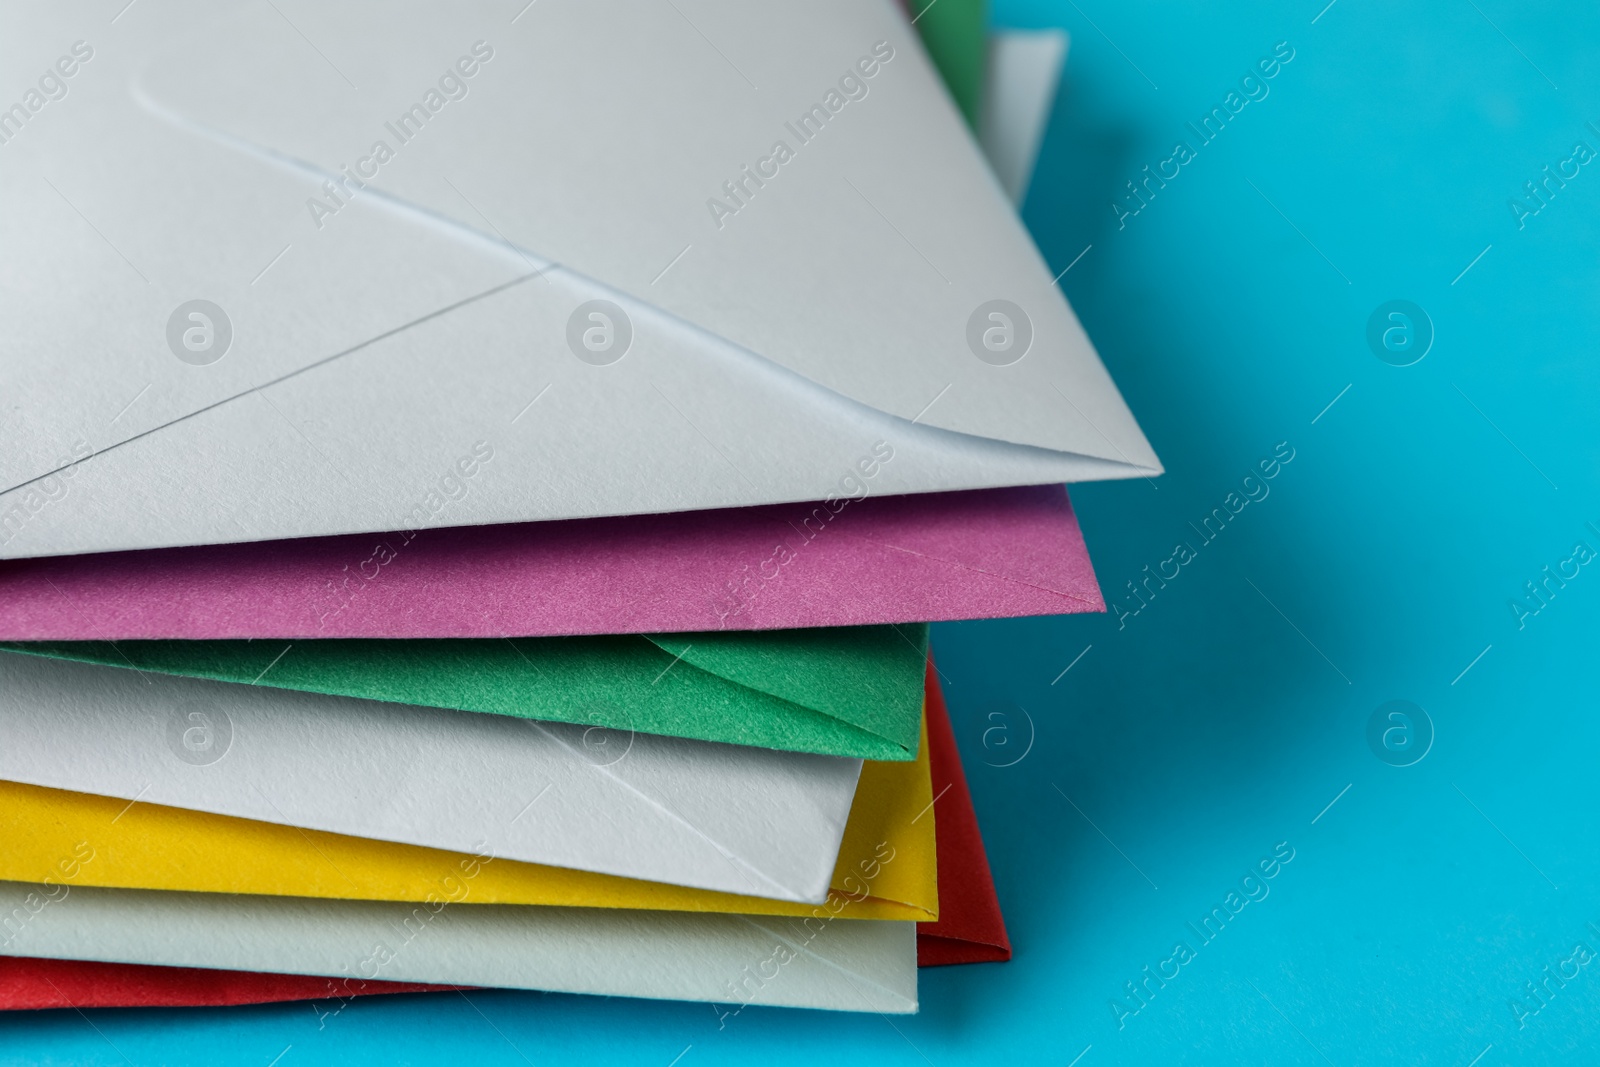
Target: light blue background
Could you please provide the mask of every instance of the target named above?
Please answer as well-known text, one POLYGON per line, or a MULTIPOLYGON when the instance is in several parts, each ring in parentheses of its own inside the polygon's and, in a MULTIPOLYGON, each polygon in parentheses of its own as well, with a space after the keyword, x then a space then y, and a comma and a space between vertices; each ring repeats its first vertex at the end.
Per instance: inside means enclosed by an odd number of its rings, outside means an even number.
POLYGON ((721 1030, 708 1006, 501 993, 354 1002, 321 1030, 307 1005, 190 1012, 58 1012, 0 1020, 0 1061, 81 1063, 461 1063, 818 1064, 1111 1063, 1549 1063, 1593 1059, 1600 1016, 1600 962, 1584 968, 1521 1028, 1509 1002, 1581 941, 1600 950, 1600 841, 1597 828, 1596 636, 1600 631, 1600 566, 1586 568, 1520 631, 1507 603, 1581 539, 1600 550, 1596 447, 1600 166, 1590 165, 1519 231, 1506 201, 1580 139, 1599 149, 1600 13, 1592 6, 1457 0, 1404 6, 1357 1, 1199 5, 1006 0, 995 12, 1002 24, 1063 26, 1073 34, 1069 68, 1025 214, 1055 270, 1092 245, 1061 282, 1169 470, 1162 479, 1083 487, 1073 493, 1108 598, 1161 559, 1282 440, 1296 459, 1122 631, 1113 616, 937 626, 935 643, 1017 956, 1011 964, 924 971, 922 1015, 903 1019, 750 1009, 721 1030), (1108 205, 1118 187, 1169 150, 1277 41, 1296 54, 1257 101, 1121 231, 1108 205), (1111 1000, 1170 950, 1258 859, 1286 840, 1296 856, 1226 930, 1120 1029, 1111 1000), (1437 328, 1431 353, 1407 369, 1380 363, 1363 340, 1368 313, 1396 297, 1420 303, 1437 328), (1438 734, 1424 760, 1404 769, 1379 762, 1365 741, 1368 716, 1392 698, 1420 704, 1438 734), (1007 700, 1019 707, 984 747, 989 712, 1007 700))

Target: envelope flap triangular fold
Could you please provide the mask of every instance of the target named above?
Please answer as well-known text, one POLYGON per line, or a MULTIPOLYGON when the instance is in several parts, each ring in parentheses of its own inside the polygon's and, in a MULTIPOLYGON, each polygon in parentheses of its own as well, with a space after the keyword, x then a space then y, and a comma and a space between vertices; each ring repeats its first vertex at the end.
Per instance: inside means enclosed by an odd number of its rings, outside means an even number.
POLYGON ((145 69, 137 89, 156 108, 213 136, 321 173, 336 182, 306 213, 330 230, 347 201, 387 197, 574 271, 883 412, 947 430, 1153 469, 1158 463, 902 18, 885 0, 753 8, 705 1, 678 5, 546 5, 510 22, 499 4, 386 6, 380 22, 361 5, 298 10, 294 26, 270 5, 254 5, 210 24, 145 69), (980 356, 971 341, 995 323, 1029 337, 1021 357, 1002 367, 980 356), (999 299, 1021 309, 1023 323, 992 320, 979 310, 999 299), (349 78, 306 44, 302 31, 355 66, 349 78))
MULTIPOLYGON (((320 639, 282 642, 240 640, 0 643, 0 648, 42 656, 249 685, 762 747, 873 759, 908 760, 914 756, 922 699, 921 657, 927 644, 924 627, 864 627, 690 635, 680 642, 629 635, 514 639, 320 639)), ((609 741, 584 735, 586 749, 609 741)))
POLYGON ((473 850, 486 840, 505 858, 739 893, 817 902, 825 898, 860 771, 861 761, 643 735, 622 738, 622 751, 591 746, 579 727, 181 678, 0 653, 0 711, 8 730, 0 754, 0 778, 455 851, 473 850))
POLYGON ((736 631, 680 635, 648 635, 648 639, 687 664, 758 691, 821 712, 890 742, 912 755, 917 751, 919 720, 906 714, 910 678, 921 680, 927 655, 928 627, 922 624, 903 626, 843 627, 746 633, 736 631))
MULTIPOLYGON (((29 283, 0 292, 0 393, 15 398, 16 418, 0 427, 0 558, 709 509, 1115 478, 1158 472, 1158 463, 922 56, 904 19, 882 0, 790 10, 708 0, 624 10, 606 4, 536 6, 512 17, 493 5, 313 5, 250 3, 197 20, 180 9, 151 9, 79 71, 71 107, 53 107, 6 144, 0 269, 29 283), (112 180, 102 160, 125 159, 112 180)), ((8 23, 22 52, 42 54, 79 31, 71 10, 50 7, 8 23)))

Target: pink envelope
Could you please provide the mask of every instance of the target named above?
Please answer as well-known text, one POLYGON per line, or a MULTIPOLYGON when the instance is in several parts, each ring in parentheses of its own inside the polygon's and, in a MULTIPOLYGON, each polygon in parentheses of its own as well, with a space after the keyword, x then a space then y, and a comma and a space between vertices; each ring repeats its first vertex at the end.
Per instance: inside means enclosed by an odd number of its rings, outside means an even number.
POLYGON ((747 630, 1013 617, 1105 610, 1076 518, 1062 486, 1040 486, 683 513, 445 529, 19 560, 0 563, 0 640, 72 640, 268 638, 445 638, 747 630))

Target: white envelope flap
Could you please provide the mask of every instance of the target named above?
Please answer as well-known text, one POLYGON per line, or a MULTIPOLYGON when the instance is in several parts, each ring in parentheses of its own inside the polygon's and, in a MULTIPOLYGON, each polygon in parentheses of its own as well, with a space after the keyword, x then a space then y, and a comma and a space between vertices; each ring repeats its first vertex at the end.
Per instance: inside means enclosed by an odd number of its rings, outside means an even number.
MULTIPOLYGON (((730 2, 548 4, 483 1, 445 7, 427 4, 249 5, 169 52, 145 71, 140 86, 156 104, 201 126, 310 165, 341 184, 307 202, 299 230, 309 242, 337 226, 342 203, 379 190, 615 287, 877 409, 965 433, 1153 467, 1155 460, 1047 269, 940 87, 909 26, 886 0, 755 6, 730 2), (969 319, 997 298, 1021 308, 1032 336, 1025 356, 1003 367, 980 360, 969 344, 969 319), (1056 393, 1093 412, 1093 425, 1056 393)), ((1008 326, 980 314, 981 333, 1008 326)))
MULTIPOLYGON (((51 283, 0 295, 21 360, 0 361, 0 387, 22 400, 0 447, 0 557, 716 507, 1154 474, 1160 467, 897 15, 874 4, 795 13, 671 5, 624 17, 601 6, 328 9, 259 3, 224 12, 178 2, 143 12, 77 71, 74 92, 7 143, 0 190, 22 209, 0 214, 0 265, 18 260, 51 283), (715 226, 702 180, 740 145, 782 136, 799 89, 840 64, 856 72, 805 91, 838 108, 762 188, 715 226), (733 68, 684 60, 694 47, 718 53, 707 18, 762 65, 760 89, 719 85, 733 68), (206 311, 181 314, 198 293, 223 304, 232 346, 214 362, 187 362, 182 346, 217 341, 206 311), (113 182, 68 164, 107 154, 107 143, 136 161, 113 182), (613 339, 628 334, 609 363, 582 351, 595 329, 613 339), (451 473, 483 450, 504 458, 474 482, 451 473), (1025 337, 1025 353, 1008 364, 983 339, 1025 337), (622 325, 584 312, 592 300, 614 301, 622 325), (387 134, 395 146, 381 166, 373 147, 387 134)), ((67 15, 24 7, 18 18, 35 59, 72 32, 67 15)))
POLYGON ((335 1002, 369 980, 411 981, 714 1002, 724 1018, 754 1004, 907 1014, 917 1010, 916 923, 869 920, 811 919, 805 924, 739 915, 457 903, 471 899, 471 879, 454 875, 433 904, 307 899, 0 882, 0 907, 10 919, 3 948, 8 955, 330 976, 328 999, 335 1002))
POLYGON ((325 831, 772 898, 819 902, 825 898, 860 770, 860 761, 612 731, 601 746, 581 727, 205 681, 0 652, 0 778, 325 831))
POLYGON ((181 2, 125 11, 114 25, 78 6, 20 2, 0 9, 0 56, 24 87, 14 108, 0 111, 0 316, 8 324, 0 349, 0 490, 18 485, 425 318, 526 272, 521 259, 502 247, 462 240, 458 228, 399 226, 381 212, 351 213, 311 246, 295 230, 311 180, 290 168, 262 166, 258 159, 153 113, 135 94, 139 72, 179 39, 218 14, 207 5, 181 2))

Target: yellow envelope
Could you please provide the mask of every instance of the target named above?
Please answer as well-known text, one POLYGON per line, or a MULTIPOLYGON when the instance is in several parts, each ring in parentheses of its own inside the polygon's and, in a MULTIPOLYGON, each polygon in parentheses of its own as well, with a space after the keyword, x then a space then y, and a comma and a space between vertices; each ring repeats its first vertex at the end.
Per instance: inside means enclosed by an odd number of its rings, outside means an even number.
POLYGON ((11 782, 0 782, 0 880, 90 886, 350 899, 526 904, 802 916, 824 908, 837 917, 923 921, 937 919, 933 801, 925 720, 915 762, 865 762, 844 835, 827 905, 810 905, 697 889, 550 866, 462 854, 11 782))

